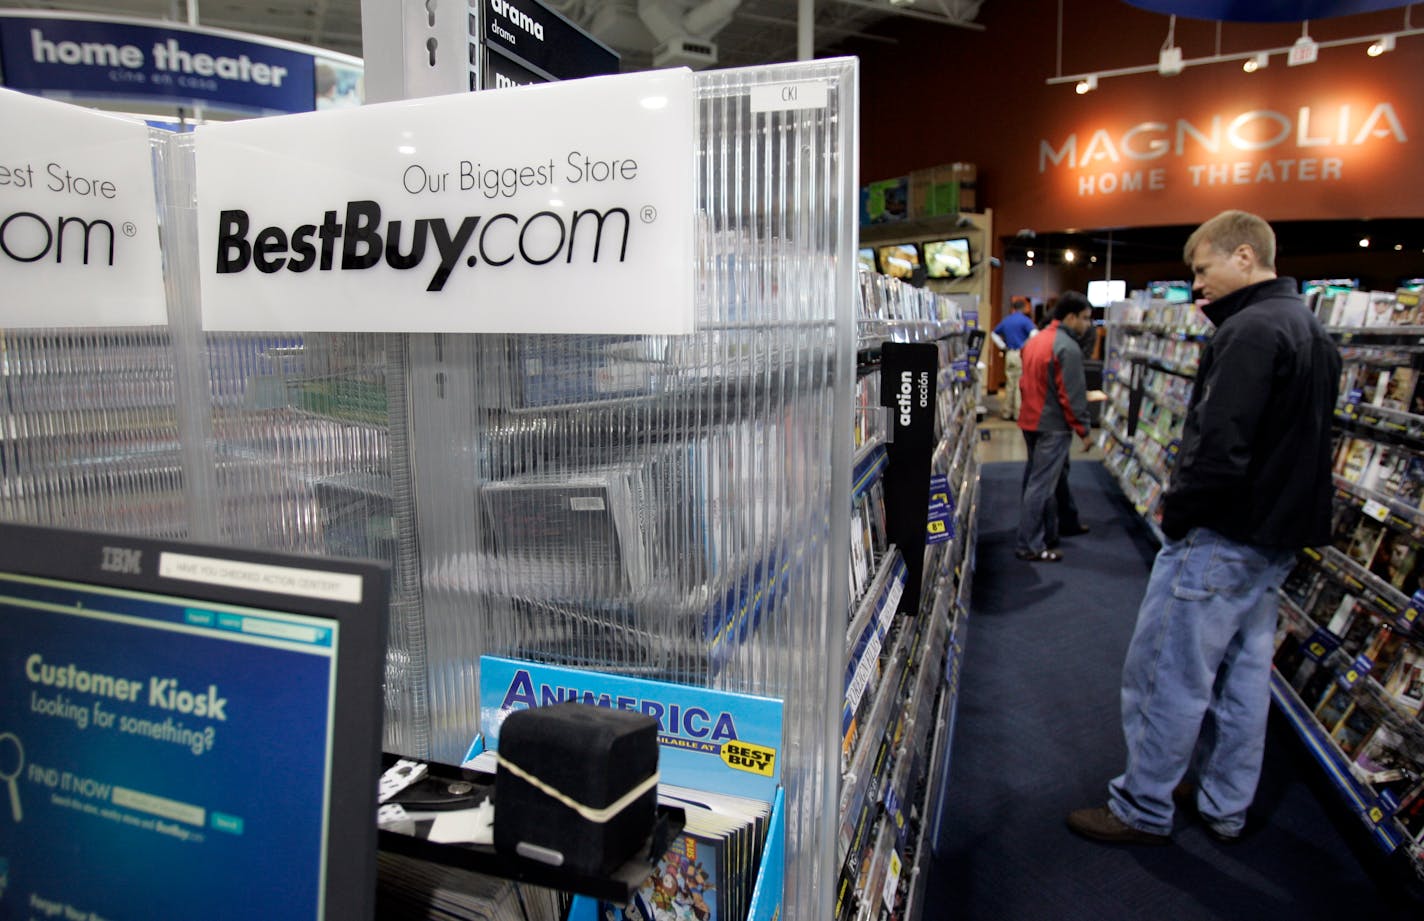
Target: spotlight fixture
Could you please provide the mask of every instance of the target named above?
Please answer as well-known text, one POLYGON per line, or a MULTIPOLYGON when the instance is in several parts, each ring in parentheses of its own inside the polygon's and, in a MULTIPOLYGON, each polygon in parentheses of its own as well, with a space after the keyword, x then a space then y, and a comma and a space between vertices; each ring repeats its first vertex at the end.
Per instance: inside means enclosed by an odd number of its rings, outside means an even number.
POLYGON ((1076 254, 1073 249, 1066 249, 1063 254, 1063 261, 1066 263, 1071 263, 1075 262, 1076 254))
POLYGON ((1368 248, 1371 244, 1371 239, 1367 236, 1363 236, 1358 242, 1359 248, 1368 248))
POLYGON ((1034 265, 1034 261, 1032 258, 1028 258, 1025 263, 1027 267, 1031 267, 1034 265))
POLYGON ((1302 23, 1302 34, 1293 44, 1288 52, 1287 59, 1288 66, 1295 66, 1315 63, 1318 57, 1318 45, 1308 34, 1308 19, 1302 23))
POLYGON ((1394 251, 1398 252, 1403 250, 1403 244, 1394 244, 1394 251))
POLYGON ((1082 95, 1096 90, 1098 85, 1098 76, 1095 74, 1090 74, 1076 84, 1076 90, 1077 94, 1082 95))
POLYGON ((1261 52, 1247 59, 1243 64, 1243 70, 1247 73, 1253 73, 1258 70, 1269 66, 1269 53, 1265 52, 1261 52))
POLYGON ((1035 258, 1035 251, 1031 249, 1026 251, 1026 258, 1031 260, 1031 259, 1035 258))
POLYGON ((1395 50, 1396 38, 1394 34, 1387 34, 1382 36, 1368 47, 1367 54, 1372 57, 1377 57, 1385 53, 1395 50))
POLYGON ((1183 66, 1183 57, 1181 48, 1177 46, 1162 48, 1159 54, 1158 71, 1161 76, 1174 76, 1181 73, 1183 66))
POLYGON ((1159 54, 1158 71, 1161 76, 1174 76, 1181 73, 1183 66, 1183 55, 1180 47, 1175 44, 1175 15, 1170 15, 1168 33, 1162 45, 1159 54))

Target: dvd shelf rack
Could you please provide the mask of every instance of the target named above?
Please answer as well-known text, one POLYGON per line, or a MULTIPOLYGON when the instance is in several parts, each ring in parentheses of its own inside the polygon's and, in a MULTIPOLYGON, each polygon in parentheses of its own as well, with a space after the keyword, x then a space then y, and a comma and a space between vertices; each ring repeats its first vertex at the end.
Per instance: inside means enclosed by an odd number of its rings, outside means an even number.
MULTIPOLYGON (((866 591, 855 596, 848 632, 838 862, 835 918, 917 918, 922 915, 927 855, 949 752, 957 662, 951 635, 963 637, 977 508, 974 381, 966 318, 973 307, 884 277, 863 272, 859 345, 862 373, 880 376, 876 389, 891 394, 884 402, 894 407, 895 384, 886 376, 900 368, 897 345, 920 344, 933 377, 933 406, 924 418, 933 436, 924 443, 923 470, 930 476, 910 505, 919 539, 905 552, 919 555, 924 588, 915 599, 908 598, 908 562, 893 543, 866 591)), ((893 423, 884 428, 891 452, 876 440, 857 465, 857 496, 875 474, 894 479, 914 464, 903 455, 903 445, 912 441, 893 423)), ((891 533, 907 533, 893 487, 882 494, 891 533)))
MULTIPOLYGON (((1424 728, 1419 707, 1424 703, 1424 634, 1417 624, 1424 597, 1419 591, 1424 565, 1420 504, 1424 483, 1424 421, 1416 412, 1415 392, 1419 374, 1420 338, 1408 332, 1409 323, 1329 328, 1341 345, 1343 364, 1336 414, 1335 495, 1331 546, 1306 551, 1286 587, 1276 659, 1277 679, 1273 693, 1309 742, 1345 801, 1360 815, 1383 851, 1403 853, 1417 873, 1424 874, 1424 728)), ((1402 315, 1393 296, 1372 299, 1382 317, 1402 315)))
MULTIPOLYGON (((1330 546, 1304 550, 1283 587, 1272 681, 1272 700, 1380 849, 1424 875, 1424 642, 1419 622, 1424 603, 1420 580, 1424 572, 1424 417, 1424 401, 1415 404, 1424 339, 1410 312, 1418 303, 1411 291, 1354 300, 1355 307, 1374 302, 1378 325, 1328 326, 1344 358, 1335 421, 1333 538, 1330 546)), ((1193 319, 1176 329, 1183 307, 1158 310, 1150 304, 1130 305, 1116 315, 1130 321, 1118 334, 1111 359, 1105 449, 1125 493, 1156 531, 1157 502, 1170 474, 1173 446, 1190 391, 1191 356, 1182 346, 1204 340, 1203 327, 1193 319), (1167 467, 1158 465, 1161 454, 1147 441, 1166 448, 1167 467)), ((1318 316, 1339 319, 1343 305, 1332 296, 1309 299, 1318 316)))
POLYGON ((1161 542, 1159 501, 1174 466, 1193 381, 1209 322, 1194 305, 1149 299, 1144 291, 1137 300, 1114 303, 1108 310, 1108 344, 1104 378, 1108 401, 1103 410, 1099 443, 1104 452, 1105 466, 1112 472, 1126 497, 1161 542))

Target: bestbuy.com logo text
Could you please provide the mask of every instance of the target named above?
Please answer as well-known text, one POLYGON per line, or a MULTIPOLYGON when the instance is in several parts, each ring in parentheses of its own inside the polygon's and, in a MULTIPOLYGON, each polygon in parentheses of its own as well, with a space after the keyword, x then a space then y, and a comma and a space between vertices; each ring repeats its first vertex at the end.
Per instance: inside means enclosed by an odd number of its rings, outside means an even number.
POLYGON ((440 292, 462 259, 468 268, 584 263, 626 262, 632 225, 629 212, 620 206, 604 209, 543 210, 524 216, 504 211, 490 216, 467 215, 453 223, 442 217, 384 220, 381 206, 373 200, 348 201, 343 216, 334 210, 326 211, 321 222, 302 224, 290 229, 270 225, 254 231, 250 213, 240 209, 223 210, 218 216, 216 274, 236 274, 253 267, 260 273, 364 270, 383 262, 393 270, 409 271, 434 262, 425 290, 440 292))

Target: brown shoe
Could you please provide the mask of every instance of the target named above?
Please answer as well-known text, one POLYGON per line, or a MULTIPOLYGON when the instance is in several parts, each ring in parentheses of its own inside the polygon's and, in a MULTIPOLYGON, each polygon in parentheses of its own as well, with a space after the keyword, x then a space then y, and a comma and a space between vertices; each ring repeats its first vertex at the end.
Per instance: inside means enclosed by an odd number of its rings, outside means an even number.
POLYGON ((1104 843, 1140 845, 1165 845, 1170 843, 1170 835, 1151 833, 1139 830, 1123 822, 1106 806, 1075 810, 1067 816, 1067 824, 1070 829, 1081 836, 1104 843))

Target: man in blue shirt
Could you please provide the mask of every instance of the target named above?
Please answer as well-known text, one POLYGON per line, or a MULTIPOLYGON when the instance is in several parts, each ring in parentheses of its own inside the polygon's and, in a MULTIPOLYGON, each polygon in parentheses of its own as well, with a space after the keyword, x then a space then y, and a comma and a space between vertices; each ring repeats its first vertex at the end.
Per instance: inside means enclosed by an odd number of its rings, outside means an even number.
POLYGON ((1011 300, 1011 312, 992 330, 992 340, 1004 352, 1006 383, 1001 399, 1003 419, 1017 420, 1020 404, 1019 384, 1022 373, 1021 348, 1037 331, 1030 315, 1032 307, 1028 297, 1014 296, 1011 300))

